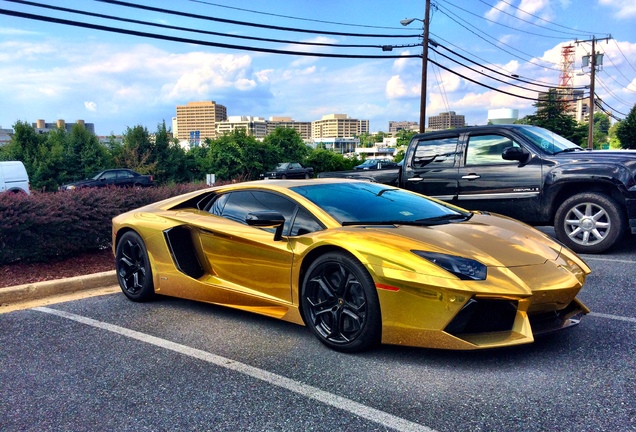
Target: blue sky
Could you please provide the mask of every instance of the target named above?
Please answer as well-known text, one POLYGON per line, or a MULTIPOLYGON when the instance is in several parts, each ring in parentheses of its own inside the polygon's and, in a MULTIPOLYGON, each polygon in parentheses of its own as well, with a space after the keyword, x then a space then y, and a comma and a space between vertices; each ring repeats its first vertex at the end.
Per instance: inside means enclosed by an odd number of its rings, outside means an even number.
MULTIPOLYGON (((192 101, 213 100, 228 107, 228 115, 289 116, 298 121, 311 121, 332 113, 348 114, 352 118, 369 119, 371 131, 388 130, 388 120, 419 121, 421 59, 413 56, 421 53, 422 22, 416 21, 406 28, 400 25, 401 18, 424 18, 424 1, 333 0, 311 1, 296 0, 256 1, 211 0, 129 1, 133 3, 194 15, 189 17, 88 0, 34 0, 40 4, 179 28, 157 27, 44 8, 20 2, 0 0, 0 127, 9 129, 18 120, 29 122, 82 119, 95 125, 97 135, 121 134, 129 127, 143 125, 153 132, 164 119, 169 128, 177 106, 192 101), (6 15, 3 10, 186 39, 190 42, 169 41, 65 25, 6 15), (337 58, 289 55, 252 51, 240 47, 330 54, 396 56, 401 58, 337 58), (341 35, 283 31, 209 20, 204 17, 290 28, 346 33, 341 35), (265 42, 186 31, 197 30, 236 36, 276 39, 284 42, 265 42), (336 45, 374 45, 374 48, 301 45, 292 42, 306 42, 336 45), (195 44, 195 40, 239 46, 232 48, 195 44), (384 52, 381 45, 407 45, 384 52), (363 32, 383 37, 356 37, 363 32)), ((521 116, 535 112, 533 101, 512 95, 535 98, 539 89, 559 83, 562 44, 611 36, 612 40, 597 42, 597 51, 604 53, 603 70, 597 74, 596 92, 620 119, 636 104, 636 4, 633 0, 433 0, 430 30, 438 52, 429 51, 429 58, 443 67, 429 64, 427 88, 427 116, 450 110, 465 115, 468 124, 485 124, 489 109, 517 108, 521 116)), ((588 42, 576 46, 573 83, 576 87, 589 85, 589 74, 581 74, 581 57, 592 50, 588 42)))

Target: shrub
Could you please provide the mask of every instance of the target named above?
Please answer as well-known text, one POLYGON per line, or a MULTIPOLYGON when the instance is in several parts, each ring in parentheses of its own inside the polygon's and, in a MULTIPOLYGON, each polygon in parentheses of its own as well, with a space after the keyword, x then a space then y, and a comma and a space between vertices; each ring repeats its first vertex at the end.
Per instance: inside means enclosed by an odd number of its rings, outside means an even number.
POLYGON ((93 189, 81 189, 51 193, 42 193, 34 192, 30 195, 5 193, 0 195, 0 265, 16 262, 40 262, 64 258, 95 250, 111 247, 111 219, 115 216, 130 210, 161 200, 206 187, 204 183, 192 183, 140 189, 125 189, 112 187, 93 189))

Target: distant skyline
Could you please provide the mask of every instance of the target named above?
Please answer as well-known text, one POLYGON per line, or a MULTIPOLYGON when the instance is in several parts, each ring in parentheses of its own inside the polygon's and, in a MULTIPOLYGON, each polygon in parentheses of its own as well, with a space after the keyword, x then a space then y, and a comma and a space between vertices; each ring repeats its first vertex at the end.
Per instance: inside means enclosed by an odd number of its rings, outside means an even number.
MULTIPOLYGON (((323 1, 283 0, 274 1, 178 0, 171 2, 137 1, 133 3, 173 11, 169 13, 140 9, 104 1, 44 0, 35 3, 85 12, 81 14, 0 0, 0 128, 10 128, 19 120, 31 124, 42 118, 50 124, 60 118, 71 124, 79 119, 95 125, 96 135, 122 134, 129 127, 144 125, 152 133, 163 120, 169 128, 177 106, 192 101, 212 100, 227 107, 228 116, 290 117, 298 121, 312 121, 332 112, 370 121, 370 131, 388 130, 388 121, 419 121, 421 58, 421 20, 403 28, 398 22, 405 18, 424 18, 424 0, 391 2, 376 0, 323 1), (178 42, 77 27, 7 15, 14 12, 114 28, 138 34, 146 32, 189 41, 178 42), (340 58, 278 54, 272 51, 311 52, 321 55, 394 56, 401 58, 340 58), (381 37, 359 37, 361 33, 385 36, 381 37), (386 45, 406 46, 383 50, 386 45), (224 37, 210 32, 243 38, 224 37), (320 34, 298 30, 329 32, 320 34), (107 19, 114 16, 128 21, 107 19), (247 27, 238 23, 259 24, 247 27)), ((427 90, 427 117, 451 110, 465 116, 467 125, 486 123, 489 109, 518 108, 520 117, 533 113, 537 92, 559 83, 562 45, 571 43, 575 46, 573 86, 589 86, 590 77, 581 67, 581 57, 591 50, 590 44, 573 42, 612 37, 597 43, 597 51, 604 54, 603 69, 597 74, 596 92, 605 106, 621 119, 636 103, 636 4, 631 0, 472 0, 432 0, 431 37, 438 46, 429 52, 429 64, 427 90)))

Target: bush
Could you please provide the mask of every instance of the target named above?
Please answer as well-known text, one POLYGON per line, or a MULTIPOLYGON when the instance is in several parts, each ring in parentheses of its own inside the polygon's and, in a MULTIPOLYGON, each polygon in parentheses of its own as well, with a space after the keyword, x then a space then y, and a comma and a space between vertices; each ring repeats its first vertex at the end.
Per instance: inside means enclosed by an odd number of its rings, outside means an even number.
POLYGON ((125 189, 112 187, 93 189, 81 189, 51 193, 42 193, 34 192, 30 195, 5 193, 0 195, 0 265, 16 262, 40 262, 69 257, 92 251, 110 247, 111 243, 112 218, 122 213, 151 203, 206 187, 204 183, 193 183, 140 189, 125 189))

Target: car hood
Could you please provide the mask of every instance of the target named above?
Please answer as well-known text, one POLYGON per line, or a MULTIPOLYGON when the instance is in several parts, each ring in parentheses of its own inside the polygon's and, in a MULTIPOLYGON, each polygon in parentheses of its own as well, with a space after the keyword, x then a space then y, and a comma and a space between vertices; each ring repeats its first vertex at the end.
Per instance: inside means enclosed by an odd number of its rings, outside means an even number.
POLYGON ((448 254, 475 259, 490 267, 512 267, 544 264, 548 260, 554 260, 559 256, 562 246, 540 232, 518 221, 501 216, 484 214, 475 214, 469 221, 442 225, 426 226, 413 226, 407 225, 393 226, 367 226, 366 229, 378 230, 390 235, 401 237, 395 242, 401 242, 402 246, 414 250, 418 249, 448 254))
POLYGON ((76 187, 85 185, 92 184, 96 181, 92 179, 83 179, 85 180, 80 180, 73 182, 67 183, 61 186, 63 188, 71 186, 75 186, 76 187))

